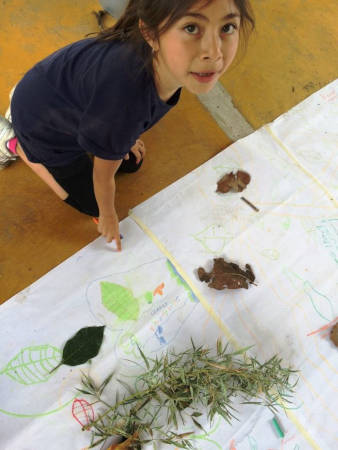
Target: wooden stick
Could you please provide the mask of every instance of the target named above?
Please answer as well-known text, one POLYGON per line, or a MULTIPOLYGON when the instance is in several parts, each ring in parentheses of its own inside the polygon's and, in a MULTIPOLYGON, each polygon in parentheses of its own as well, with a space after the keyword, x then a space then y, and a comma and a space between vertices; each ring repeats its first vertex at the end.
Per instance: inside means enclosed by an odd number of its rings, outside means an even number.
POLYGON ((244 197, 240 197, 241 199, 242 200, 247 204, 254 210, 257 212, 259 212, 259 209, 255 206, 249 201, 245 198, 244 197))

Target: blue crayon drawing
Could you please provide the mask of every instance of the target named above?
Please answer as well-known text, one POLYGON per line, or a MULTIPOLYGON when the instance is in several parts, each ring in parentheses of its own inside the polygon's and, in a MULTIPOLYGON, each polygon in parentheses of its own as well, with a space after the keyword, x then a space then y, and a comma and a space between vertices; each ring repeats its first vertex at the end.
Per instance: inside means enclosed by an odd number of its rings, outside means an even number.
POLYGON ((167 343, 165 339, 162 334, 163 332, 163 327, 159 325, 156 330, 155 333, 155 335, 159 341, 161 345, 166 345, 167 343))

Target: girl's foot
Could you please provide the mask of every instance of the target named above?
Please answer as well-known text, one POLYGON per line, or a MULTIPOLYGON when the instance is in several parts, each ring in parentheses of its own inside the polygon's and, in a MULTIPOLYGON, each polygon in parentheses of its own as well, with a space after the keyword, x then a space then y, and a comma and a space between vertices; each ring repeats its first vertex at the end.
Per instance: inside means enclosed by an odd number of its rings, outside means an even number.
POLYGON ((6 148, 14 155, 18 156, 17 149, 18 138, 14 137, 10 139, 6 142, 6 148))
POLYGON ((10 122, 4 117, 0 116, 0 168, 8 166, 10 162, 16 159, 17 155, 12 153, 7 147, 7 142, 12 140, 15 136, 14 135, 14 131, 12 127, 10 122))

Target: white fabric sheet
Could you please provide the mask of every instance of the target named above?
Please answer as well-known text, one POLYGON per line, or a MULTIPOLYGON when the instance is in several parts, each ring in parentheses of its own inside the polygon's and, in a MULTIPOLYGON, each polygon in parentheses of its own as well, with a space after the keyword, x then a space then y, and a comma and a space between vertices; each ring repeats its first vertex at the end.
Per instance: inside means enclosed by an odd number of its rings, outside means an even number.
MULTIPOLYGON (((272 412, 260 407, 238 405, 240 421, 230 426, 217 417, 206 435, 196 428, 194 438, 198 449, 333 449, 337 441, 337 350, 328 338, 329 327, 337 320, 338 219, 337 214, 337 99, 338 85, 335 81, 268 126, 235 143, 202 166, 137 207, 133 212, 177 261, 240 346, 255 345, 251 352, 263 361, 278 352, 285 362, 302 371, 296 391, 292 420, 281 414, 287 433, 284 439, 278 438, 271 424, 272 412), (210 268, 213 257, 223 256, 242 265, 250 263, 256 275, 257 285, 241 291, 214 291, 197 279, 196 270, 199 266, 210 268), (216 182, 225 173, 239 168, 248 171, 253 179, 246 190, 241 194, 216 194, 216 182), (257 213, 239 199, 243 195, 261 210, 257 213)), ((198 299, 169 263, 166 257, 140 228, 129 218, 121 222, 121 232, 124 236, 122 253, 114 252, 111 247, 99 238, 0 307, 0 448, 6 450, 85 449, 91 438, 72 415, 72 406, 84 397, 74 390, 80 386, 81 371, 87 371, 100 382, 115 368, 133 383, 135 370, 123 358, 138 360, 136 342, 152 357, 169 347, 183 349, 190 345, 190 336, 198 344, 213 346, 222 333, 198 299), (102 350, 92 362, 76 367, 62 366, 50 375, 49 370, 59 362, 62 346, 81 327, 106 324, 102 350), (106 301, 117 285, 128 291, 134 300, 125 310, 118 302, 108 309, 106 301)), ((77 420, 86 420, 80 410, 77 420)))

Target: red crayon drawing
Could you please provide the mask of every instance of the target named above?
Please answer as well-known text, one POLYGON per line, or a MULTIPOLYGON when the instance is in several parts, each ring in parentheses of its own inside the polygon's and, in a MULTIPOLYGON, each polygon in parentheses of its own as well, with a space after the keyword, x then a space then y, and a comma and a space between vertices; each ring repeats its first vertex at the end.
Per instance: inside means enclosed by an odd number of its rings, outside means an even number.
POLYGON ((87 425, 91 423, 94 419, 94 411, 90 403, 83 399, 76 399, 73 401, 72 408, 72 414, 75 419, 82 427, 87 425))
POLYGON ((236 450, 235 444, 235 440, 232 440, 230 443, 229 450, 236 450))
POLYGON ((338 318, 337 316, 336 318, 332 320, 332 321, 320 328, 314 331, 307 334, 307 336, 310 336, 316 334, 329 328, 335 324, 337 322, 338 318))

